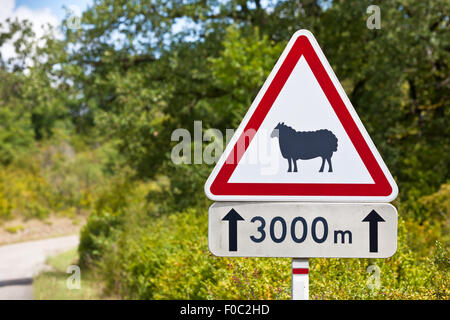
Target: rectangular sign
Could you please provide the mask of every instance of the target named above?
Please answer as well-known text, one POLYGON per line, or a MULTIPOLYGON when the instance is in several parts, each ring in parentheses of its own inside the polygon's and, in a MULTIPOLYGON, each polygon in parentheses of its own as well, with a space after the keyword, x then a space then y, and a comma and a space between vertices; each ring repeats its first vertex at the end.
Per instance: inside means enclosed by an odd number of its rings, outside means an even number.
POLYGON ((353 258, 386 258, 391 256, 397 251, 397 211, 392 205, 385 203, 337 203, 249 202, 216 202, 209 208, 209 226, 208 235, 210 252, 217 256, 256 257, 295 257, 299 258, 320 257, 353 258))

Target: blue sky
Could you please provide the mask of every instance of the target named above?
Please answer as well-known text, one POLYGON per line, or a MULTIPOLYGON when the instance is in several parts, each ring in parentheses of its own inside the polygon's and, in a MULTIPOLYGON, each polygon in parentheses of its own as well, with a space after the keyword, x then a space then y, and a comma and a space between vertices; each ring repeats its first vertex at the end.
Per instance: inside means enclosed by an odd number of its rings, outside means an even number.
POLYGON ((16 0, 14 9, 18 9, 21 5, 27 7, 32 10, 40 10, 48 8, 54 16, 55 16, 61 21, 65 17, 66 11, 64 10, 64 6, 68 7, 71 6, 75 6, 79 7, 82 12, 87 6, 92 4, 93 0, 16 0))

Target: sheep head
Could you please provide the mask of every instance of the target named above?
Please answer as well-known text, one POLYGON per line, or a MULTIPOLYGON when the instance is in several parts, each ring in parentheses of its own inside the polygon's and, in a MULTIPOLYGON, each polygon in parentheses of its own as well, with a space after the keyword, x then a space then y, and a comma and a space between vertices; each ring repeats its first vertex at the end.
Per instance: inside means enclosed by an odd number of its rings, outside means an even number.
POLYGON ((274 129, 271 134, 271 138, 279 138, 279 132, 281 128, 281 126, 285 123, 278 123, 276 127, 274 129))

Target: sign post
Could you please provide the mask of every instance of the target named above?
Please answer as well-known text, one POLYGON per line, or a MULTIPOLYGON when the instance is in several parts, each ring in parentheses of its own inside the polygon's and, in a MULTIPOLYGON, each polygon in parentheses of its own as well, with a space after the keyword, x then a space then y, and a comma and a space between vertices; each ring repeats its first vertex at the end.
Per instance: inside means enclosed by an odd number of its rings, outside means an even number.
POLYGON ((292 258, 292 267, 291 294, 292 300, 309 300, 309 259, 305 258, 292 258))
POLYGON ((209 250, 217 256, 242 257, 292 257, 292 299, 308 299, 309 289, 309 258, 316 257, 335 258, 386 258, 393 255, 397 248, 397 211, 389 202, 395 199, 398 193, 397 185, 367 132, 313 35, 307 29, 295 32, 204 185, 207 198, 216 201, 209 209, 209 250))

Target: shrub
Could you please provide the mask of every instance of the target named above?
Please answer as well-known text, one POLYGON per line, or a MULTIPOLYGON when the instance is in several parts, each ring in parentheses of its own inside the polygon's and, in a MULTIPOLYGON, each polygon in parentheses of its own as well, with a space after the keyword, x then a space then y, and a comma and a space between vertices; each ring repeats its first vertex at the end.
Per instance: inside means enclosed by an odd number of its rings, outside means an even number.
POLYGON ((81 232, 79 250, 80 260, 81 264, 87 266, 92 263, 95 264, 101 260, 106 251, 110 249, 120 232, 125 227, 125 223, 132 223, 140 224, 142 221, 135 221, 139 213, 145 213, 147 209, 147 204, 146 197, 148 190, 152 188, 152 184, 138 183, 133 183, 129 180, 128 173, 124 172, 111 179, 108 184, 99 193, 95 204, 95 208, 89 217, 87 223, 83 228, 81 232), (136 214, 126 217, 126 215, 130 215, 130 211, 136 214))
POLYGON ((124 298, 139 299, 267 299, 274 298, 285 299, 289 297, 290 259, 252 258, 226 258, 216 257, 209 253, 207 242, 207 213, 192 209, 182 212, 142 221, 140 225, 130 223, 117 237, 117 246, 111 246, 105 257, 102 265, 109 289, 120 293, 124 298))
MULTIPOLYGON (((95 245, 101 244, 102 254, 95 257, 107 283, 108 290, 125 298, 138 299, 290 299, 290 259, 264 258, 232 258, 216 257, 209 253, 207 242, 207 211, 194 208, 157 217, 149 211, 124 208, 120 228, 109 215, 90 219, 82 237, 86 237, 92 229, 105 231, 96 231, 95 245), (107 239, 112 227, 114 236, 107 239)), ((408 213, 400 211, 398 235, 398 252, 388 259, 310 259, 310 295, 312 299, 449 299, 449 257, 442 232, 443 224, 432 222, 426 224, 416 221, 408 213), (371 289, 366 285, 372 274, 367 274, 367 267, 375 263, 380 269, 381 285, 380 289, 371 289)), ((82 241, 81 251, 86 250, 86 245, 82 241)), ((399 208, 406 207, 399 203, 399 208)))
POLYGON ((122 215, 119 213, 113 213, 106 211, 96 211, 89 216, 87 224, 83 228, 80 235, 79 251, 80 255, 80 265, 87 266, 92 263, 100 260, 106 248, 111 244, 114 239, 114 234, 115 228, 118 228, 122 222, 122 215))
POLYGON ((118 206, 114 204, 123 201, 120 197, 120 191, 127 188, 127 182, 128 171, 124 170, 114 178, 109 174, 109 159, 103 156, 108 146, 101 147, 93 150, 85 146, 85 150, 76 151, 72 145, 66 140, 52 140, 48 141, 32 152, 16 157, 15 161, 8 166, 0 166, 0 219, 4 220, 16 217, 46 219, 50 214, 69 215, 79 215, 88 212, 96 206, 109 207, 118 206), (122 185, 118 186, 114 179, 123 181, 122 185))

